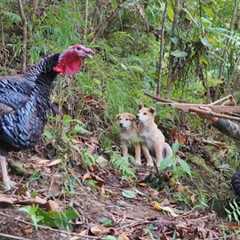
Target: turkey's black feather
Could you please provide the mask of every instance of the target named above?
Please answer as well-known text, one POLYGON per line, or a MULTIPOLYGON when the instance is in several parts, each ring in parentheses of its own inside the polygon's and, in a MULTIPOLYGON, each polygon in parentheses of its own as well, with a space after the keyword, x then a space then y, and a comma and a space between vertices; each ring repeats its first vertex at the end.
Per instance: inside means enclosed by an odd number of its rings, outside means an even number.
POLYGON ((49 99, 53 81, 57 75, 53 70, 53 67, 58 63, 59 53, 45 58, 38 64, 29 69, 25 74, 21 75, 5 77, 0 77, 0 141, 1 147, 8 151, 11 150, 19 150, 33 147, 40 139, 47 119, 47 114, 51 107, 50 99, 49 99))
POLYGON ((236 171, 238 172, 234 173, 233 177, 232 175, 231 183, 234 191, 237 196, 240 196, 240 171, 236 171))

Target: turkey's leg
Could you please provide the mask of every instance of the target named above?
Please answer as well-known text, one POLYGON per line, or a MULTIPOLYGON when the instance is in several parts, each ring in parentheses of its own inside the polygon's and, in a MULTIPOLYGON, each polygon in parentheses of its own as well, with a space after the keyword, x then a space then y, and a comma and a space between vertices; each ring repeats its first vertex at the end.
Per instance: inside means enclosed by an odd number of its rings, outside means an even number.
POLYGON ((2 172, 2 176, 4 187, 5 190, 8 191, 16 184, 14 182, 10 180, 7 170, 7 164, 6 157, 4 156, 0 156, 0 163, 2 172))

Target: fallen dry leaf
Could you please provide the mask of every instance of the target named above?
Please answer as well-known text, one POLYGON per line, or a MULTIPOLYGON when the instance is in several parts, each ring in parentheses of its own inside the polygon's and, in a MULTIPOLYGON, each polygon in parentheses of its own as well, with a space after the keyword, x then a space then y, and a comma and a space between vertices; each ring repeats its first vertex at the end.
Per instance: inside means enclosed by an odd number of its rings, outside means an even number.
POLYGON ((11 197, 8 195, 4 194, 0 194, 0 204, 9 204, 10 205, 15 204, 13 203, 17 200, 15 198, 11 197))
POLYGON ((190 198, 191 199, 191 203, 194 204, 196 203, 197 199, 196 200, 196 195, 194 194, 192 194, 190 198))
POLYGON ((174 189, 178 192, 183 193, 181 192, 186 192, 186 187, 181 184, 182 183, 177 182, 176 185, 176 189, 174 189))
POLYGON ((11 205, 16 204, 20 204, 24 205, 29 204, 33 204, 46 205, 47 201, 46 199, 41 198, 37 196, 33 198, 26 197, 22 197, 22 196, 14 198, 4 194, 0 194, 0 204, 7 204, 11 205))
POLYGON ((122 233, 118 236, 118 240, 129 240, 129 239, 126 233, 122 233))
POLYGON ((91 178, 91 173, 87 171, 81 178, 83 182, 84 181, 91 178))
POLYGON ((172 131, 171 132, 170 135, 173 140, 173 141, 177 141, 179 144, 186 145, 188 141, 188 137, 184 132, 180 131, 175 128, 174 128, 170 130, 172 131))
POLYGON ((33 155, 35 156, 32 156, 30 160, 34 165, 39 166, 45 166, 51 162, 50 160, 46 159, 38 158, 40 157, 33 155))
POLYGON ((154 201, 152 204, 153 208, 159 211, 164 211, 170 213, 171 216, 175 217, 179 216, 175 213, 174 209, 168 206, 160 206, 162 205, 158 202, 154 201))
POLYGON ((62 160, 60 159, 55 159, 57 160, 53 160, 48 164, 45 166, 49 167, 54 166, 62 162, 62 160))
POLYGON ((47 203, 47 207, 50 211, 54 211, 59 212, 61 211, 61 209, 59 205, 56 201, 50 200, 49 199, 47 203))
POLYGON ((22 229, 22 231, 23 233, 28 236, 29 235, 33 233, 33 229, 31 225, 30 227, 29 225, 25 227, 22 229))
POLYGON ((48 192, 49 197, 50 196, 54 196, 55 197, 59 195, 60 194, 61 194, 62 187, 64 180, 63 181, 63 176, 60 174, 54 174, 53 176, 52 174, 50 185, 48 192))
POLYGON ((14 202, 18 204, 24 204, 22 205, 29 204, 34 204, 45 205, 47 204, 47 200, 39 197, 37 196, 33 198, 18 199, 14 202))
POLYGON ((107 159, 101 156, 99 156, 96 160, 97 163, 100 167, 105 168, 108 166, 109 162, 107 159))
POLYGON ((96 225, 90 228, 90 232, 95 236, 99 236, 104 235, 109 233, 111 229, 105 227, 100 225, 96 225))
MULTIPOLYGON (((79 233, 79 236, 87 236, 89 231, 86 229, 84 230, 79 233)), ((79 237, 74 237, 72 238, 71 239, 71 240, 75 240, 75 239, 79 240, 79 237)))

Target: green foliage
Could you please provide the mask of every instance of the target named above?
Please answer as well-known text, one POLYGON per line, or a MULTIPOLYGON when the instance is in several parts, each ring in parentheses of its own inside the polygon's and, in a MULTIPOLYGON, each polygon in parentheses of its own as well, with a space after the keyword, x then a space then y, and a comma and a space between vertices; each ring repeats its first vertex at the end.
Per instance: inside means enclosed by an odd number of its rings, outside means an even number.
MULTIPOLYGON (((50 117, 48 125, 44 132, 44 139, 46 144, 51 143, 56 150, 57 156, 62 159, 61 168, 67 173, 67 165, 77 154, 77 159, 81 159, 84 167, 88 168, 96 164, 96 158, 86 148, 82 148, 77 140, 79 136, 87 137, 93 132, 89 125, 96 125, 94 130, 101 136, 101 148, 112 149, 112 139, 114 142, 117 132, 113 122, 116 114, 124 111, 136 113, 138 103, 143 102, 148 106, 156 104, 144 95, 144 91, 155 92, 156 82, 156 66, 159 56, 159 42, 155 35, 159 34, 165 4, 166 0, 132 1, 126 1, 118 8, 118 1, 113 0, 108 4, 96 5, 96 1, 88 1, 89 5, 87 10, 84 1, 78 0, 68 1, 39 1, 39 7, 36 17, 32 16, 31 4, 24 0, 24 7, 28 21, 28 64, 37 63, 42 56, 55 52, 60 52, 68 46, 80 42, 96 49, 96 54, 93 59, 88 59, 83 70, 72 79, 59 76, 53 99, 63 109, 67 106, 72 110, 62 117, 50 117), (96 118, 96 124, 90 119, 87 123, 88 113, 83 111, 85 103, 81 97, 81 94, 94 96, 97 100, 102 101, 105 108, 100 117, 95 109, 90 112, 96 118), (94 39, 95 34, 99 27, 103 28, 98 36, 94 39), (97 125, 101 121, 105 123, 104 127, 97 125), (117 10, 112 20, 108 18, 117 10)), ((163 70, 161 82, 161 96, 184 100, 188 102, 199 103, 211 101, 208 93, 219 90, 221 95, 232 93, 237 90, 239 75, 238 67, 240 49, 239 16, 235 16, 235 23, 231 26, 234 7, 234 1, 219 0, 215 1, 198 1, 186 0, 181 8, 174 31, 173 30, 175 1, 168 1, 166 25, 165 26, 163 70), (175 72, 171 83, 168 75, 170 68, 175 72), (169 65, 171 57, 174 64, 169 65)), ((16 70, 20 71, 22 55, 22 25, 16 1, 0 0, 2 30, 0 32, 0 72, 5 74, 16 70)), ((201 120, 188 116, 183 116, 173 109, 157 105, 157 115, 164 125, 171 121, 169 128, 182 122, 190 128, 200 129, 201 120)), ((178 146, 174 145, 174 157, 163 160, 160 166, 161 171, 170 168, 176 178, 193 175, 187 162, 177 157, 176 153, 178 146)), ((112 164, 124 178, 132 179, 136 177, 129 158, 124 158, 115 152, 110 154, 112 164)), ((75 193, 76 178, 67 175, 64 185, 66 193, 75 193)), ((239 164, 235 148, 229 155, 229 163, 234 170, 239 164)), ((43 215, 37 215, 33 209, 34 222, 38 223, 43 215)), ((97 185, 94 181, 85 181, 93 188, 97 185)), ((199 193, 203 205, 207 202, 206 198, 199 193)), ((37 180, 41 174, 34 174, 31 180, 37 180)))
POLYGON ((28 214, 31 218, 34 226, 36 227, 34 228, 38 228, 38 224, 42 224, 50 226, 50 227, 68 230, 72 229, 71 222, 80 216, 79 215, 78 213, 75 209, 71 208, 68 209, 61 212, 50 211, 46 211, 42 209, 37 206, 33 205, 34 206, 28 206, 20 208, 19 210, 24 212, 28 214))
POLYGON ((96 165, 96 157, 94 156, 90 153, 89 153, 88 149, 84 148, 83 150, 82 148, 81 155, 83 163, 84 166, 86 167, 90 167, 96 165))
POLYGON ((75 192, 77 181, 75 177, 68 175, 67 175, 65 180, 64 183, 64 187, 65 193, 71 194, 70 195, 75 193, 75 192))
POLYGON ((96 190, 97 188, 98 182, 96 180, 92 179, 86 179, 85 181, 84 179, 84 184, 85 184, 91 188, 92 190, 96 190))
POLYGON ((99 223, 106 227, 112 227, 113 225, 113 221, 109 218, 106 217, 102 217, 99 219, 99 223))
POLYGON ((102 240, 117 240, 117 238, 111 235, 108 235, 104 237, 103 236, 102 240))
POLYGON ((132 199, 136 198, 137 194, 137 192, 133 190, 128 190, 126 189, 122 191, 122 194, 125 198, 132 199))
POLYGON ((116 168, 121 173, 122 177, 128 179, 132 179, 136 178, 135 172, 133 168, 130 166, 130 162, 129 161, 130 157, 124 157, 115 152, 113 152, 111 156, 111 162, 114 168, 116 168))
POLYGON ((185 161, 179 158, 176 154, 180 146, 178 145, 180 144, 173 144, 172 148, 173 152, 173 155, 167 157, 160 162, 160 171, 166 170, 167 168, 171 170, 172 170, 173 175, 177 178, 179 178, 187 174, 187 175, 191 177, 191 169, 188 163, 185 161))

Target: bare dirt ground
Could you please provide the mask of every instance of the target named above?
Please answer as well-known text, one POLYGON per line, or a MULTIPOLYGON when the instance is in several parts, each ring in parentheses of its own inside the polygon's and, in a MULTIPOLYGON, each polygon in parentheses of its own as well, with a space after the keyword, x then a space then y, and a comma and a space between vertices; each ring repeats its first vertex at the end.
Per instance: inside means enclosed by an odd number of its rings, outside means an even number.
MULTIPOLYGON (((77 167, 71 170, 71 175, 78 179, 75 186, 74 192, 70 193, 63 192, 64 176, 59 172, 57 164, 49 167, 49 161, 34 158, 35 162, 33 166, 31 162, 24 166, 33 167, 45 173, 37 180, 31 181, 27 178, 14 175, 11 177, 18 183, 16 190, 8 194, 0 192, 0 239, 34 239, 39 240, 70 239, 74 240, 79 239, 104 239, 104 236, 109 238, 114 236, 119 240, 137 239, 141 240, 162 239, 221 239, 222 233, 221 227, 222 223, 213 212, 203 212, 192 209, 187 210, 177 204, 175 200, 171 198, 171 193, 165 190, 159 191, 152 188, 146 183, 136 181, 130 182, 121 179, 118 173, 111 168, 107 168, 103 170, 97 168, 89 170, 83 170, 77 167), (36 230, 28 216, 19 210, 20 207, 37 203, 44 209, 56 210, 65 209, 71 205, 79 213, 79 217, 72 222, 72 228, 69 232, 46 226, 39 225, 36 230), (94 185, 89 184, 87 181, 94 181, 94 185), (38 198, 31 196, 32 191, 38 198), (49 200, 54 206, 49 207, 49 200)), ((226 239, 238 239, 234 237, 226 239)), ((141 168, 139 172, 145 171, 141 168)))

